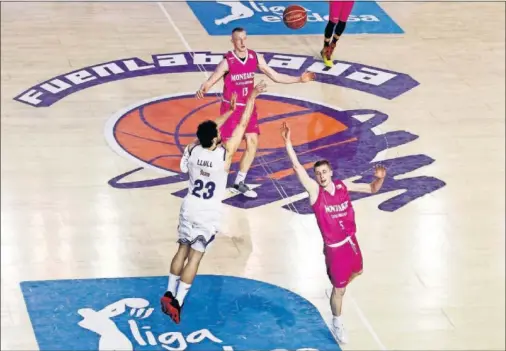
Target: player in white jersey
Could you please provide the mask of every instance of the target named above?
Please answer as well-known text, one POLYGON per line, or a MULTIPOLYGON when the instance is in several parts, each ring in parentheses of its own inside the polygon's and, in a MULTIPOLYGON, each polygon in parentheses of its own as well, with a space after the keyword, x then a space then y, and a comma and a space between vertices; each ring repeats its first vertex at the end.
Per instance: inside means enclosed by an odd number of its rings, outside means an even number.
POLYGON ((230 110, 215 121, 205 121, 198 126, 197 133, 198 142, 191 144, 186 147, 180 163, 181 171, 189 174, 189 188, 181 206, 178 230, 178 238, 179 247, 171 263, 168 285, 167 291, 161 299, 162 311, 170 316, 175 323, 179 323, 181 310, 186 296, 196 275, 201 260, 209 244, 213 241, 218 230, 222 215, 222 202, 225 194, 228 175, 233 156, 242 140, 252 114, 256 97, 265 90, 266 86, 262 80, 254 89, 247 102, 239 123, 235 128, 230 138, 222 145, 219 128, 233 113, 237 96, 233 96, 230 110))

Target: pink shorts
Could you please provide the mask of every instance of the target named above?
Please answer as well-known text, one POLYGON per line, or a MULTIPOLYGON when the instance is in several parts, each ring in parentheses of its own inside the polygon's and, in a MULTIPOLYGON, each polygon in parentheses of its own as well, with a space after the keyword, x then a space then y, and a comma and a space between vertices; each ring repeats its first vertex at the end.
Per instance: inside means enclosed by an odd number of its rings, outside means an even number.
MULTIPOLYGON (((221 127, 220 132, 222 141, 225 142, 231 137, 234 130, 240 121, 245 108, 245 106, 238 105, 232 115, 228 119, 221 127)), ((259 128, 257 110, 255 105, 253 110, 252 115, 249 122, 245 132, 246 133, 260 134, 260 130, 259 128)), ((222 102, 220 109, 220 115, 222 115, 228 111, 230 107, 229 102, 222 102)))
POLYGON ((355 1, 329 1, 329 20, 335 23, 339 22, 339 21, 343 22, 347 22, 348 18, 352 11, 353 6, 355 1))
POLYGON ((353 275, 359 273, 363 270, 363 261, 361 251, 355 235, 351 236, 351 242, 346 242, 341 246, 333 248, 326 245, 325 244, 324 251, 327 269, 327 273, 334 287, 338 288, 342 288, 346 287, 353 275))

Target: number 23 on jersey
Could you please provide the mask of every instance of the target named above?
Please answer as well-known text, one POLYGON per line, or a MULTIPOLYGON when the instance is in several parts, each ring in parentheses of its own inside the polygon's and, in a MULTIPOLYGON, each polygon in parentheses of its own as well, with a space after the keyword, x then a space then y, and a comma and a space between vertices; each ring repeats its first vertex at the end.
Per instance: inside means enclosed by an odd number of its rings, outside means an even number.
POLYGON ((214 182, 210 181, 206 183, 199 179, 197 179, 194 184, 195 185, 191 195, 193 195, 199 198, 207 199, 211 199, 213 197, 215 188, 216 186, 214 182))

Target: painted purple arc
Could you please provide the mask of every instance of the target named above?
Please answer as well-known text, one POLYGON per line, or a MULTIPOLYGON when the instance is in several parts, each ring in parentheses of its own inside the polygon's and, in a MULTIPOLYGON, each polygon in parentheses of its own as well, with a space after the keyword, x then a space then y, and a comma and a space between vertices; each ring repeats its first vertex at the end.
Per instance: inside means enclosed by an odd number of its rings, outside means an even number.
MULTIPOLYGON (((206 107, 210 106, 218 102, 220 102, 220 100, 218 99, 202 105, 192 110, 185 115, 178 123, 175 129, 174 136, 176 145, 182 154, 184 153, 184 149, 181 145, 180 141, 180 137, 186 135, 179 135, 179 131, 183 123, 195 113, 201 110, 206 107)), ((195 133, 188 135, 195 137, 196 135, 195 133)))
MULTIPOLYGON (((161 129, 157 127, 156 127, 146 120, 144 113, 144 109, 149 106, 154 104, 166 101, 170 101, 173 99, 162 99, 148 105, 145 105, 139 108, 139 115, 141 120, 145 125, 154 130, 163 134, 169 135, 175 137, 177 132, 172 133, 161 129)), ((201 109, 208 106, 209 105, 213 103, 209 103, 204 105, 203 105, 195 109, 190 112, 196 112, 201 109)), ((191 137, 195 135, 192 133, 188 133, 179 135, 181 137, 191 137)))
POLYGON ((153 142, 165 144, 170 145, 175 145, 175 143, 168 142, 144 137, 134 134, 118 130, 118 132, 123 134, 127 135, 140 139, 153 142))

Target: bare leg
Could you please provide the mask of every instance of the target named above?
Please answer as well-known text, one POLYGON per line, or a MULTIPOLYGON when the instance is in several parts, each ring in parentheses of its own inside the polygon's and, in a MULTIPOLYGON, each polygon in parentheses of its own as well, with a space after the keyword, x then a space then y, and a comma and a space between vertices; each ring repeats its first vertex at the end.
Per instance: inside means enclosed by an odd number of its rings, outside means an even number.
POLYGON ((244 173, 248 172, 255 158, 257 150, 258 144, 258 134, 250 133, 245 134, 246 142, 246 150, 243 155, 240 162, 240 167, 239 171, 244 173))
POLYGON ((234 184, 234 188, 240 193, 250 198, 257 198, 257 193, 249 188, 246 184, 245 180, 248 172, 255 158, 257 150, 258 144, 258 134, 252 133, 245 134, 246 144, 246 150, 241 158, 239 171, 235 180, 234 184))
POLYGON ((191 285, 197 273, 199 265, 204 254, 203 252, 200 252, 193 249, 190 249, 187 263, 183 269, 181 275, 181 282, 191 285))
POLYGON ((331 295, 330 302, 332 313, 334 317, 338 317, 341 316, 342 310, 342 303, 344 295, 346 291, 346 288, 336 288, 334 287, 331 295))
POLYGON ((188 261, 181 272, 181 276, 179 285, 176 294, 176 299, 180 306, 182 306, 185 298, 190 289, 199 267, 199 265, 204 254, 204 252, 197 251, 191 248, 188 257, 188 261))
MULTIPOLYGON (((342 304, 344 296, 346 291, 346 287, 342 288, 339 288, 333 287, 332 294, 331 293, 330 303, 333 316, 337 317, 341 316, 342 310, 342 304)), ((361 272, 354 273, 349 280, 348 285, 357 277, 362 274, 362 270, 361 272)))
POLYGON ((180 276, 182 269, 183 271, 184 264, 187 258, 190 251, 190 249, 189 245, 184 244, 180 244, 177 252, 173 258, 172 263, 171 261, 170 273, 176 276, 180 276))
POLYGON ((348 339, 345 330, 341 316, 342 310, 342 304, 344 295, 346 291, 346 288, 336 288, 334 287, 331 295, 330 302, 332 312, 333 316, 332 323, 332 330, 339 343, 343 343, 343 344, 347 343, 348 339))

